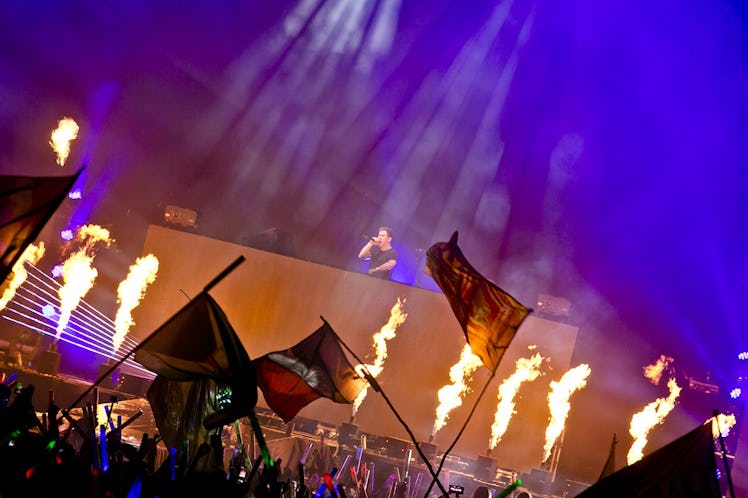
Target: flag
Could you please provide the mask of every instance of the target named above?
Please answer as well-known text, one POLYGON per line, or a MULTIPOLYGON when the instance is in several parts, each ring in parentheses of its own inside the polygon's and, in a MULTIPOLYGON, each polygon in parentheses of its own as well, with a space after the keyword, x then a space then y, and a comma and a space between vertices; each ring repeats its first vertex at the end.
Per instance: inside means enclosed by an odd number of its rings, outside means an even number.
POLYGON ((209 379, 216 382, 218 392, 228 393, 223 397, 231 399, 229 407, 225 400, 217 399, 213 402, 218 405, 216 410, 232 416, 232 420, 247 415, 255 406, 257 399, 257 385, 254 369, 246 351, 221 308, 209 294, 202 292, 140 344, 135 354, 135 360, 164 379, 189 382, 209 379))
POLYGON ((600 475, 598 481, 614 473, 616 464, 615 463, 615 450, 617 442, 616 434, 614 433, 611 443, 609 453, 600 475))
POLYGON ((254 360, 258 385, 262 391, 268 406, 286 422, 290 421, 306 405, 318 398, 324 397, 338 403, 352 403, 361 390, 365 387, 366 382, 353 368, 342 349, 337 334, 323 318, 323 325, 308 337, 289 349, 270 353, 254 360))
POLYGON ((426 255, 426 273, 432 276, 443 292, 464 332, 473 353, 480 357, 483 364, 494 373, 504 353, 522 322, 532 310, 525 307, 510 295, 476 271, 465 258, 457 244, 458 232, 454 233, 448 242, 437 242, 428 249, 426 255))
POLYGON ((186 381, 171 380, 160 374, 154 380, 146 393, 160 437, 168 448, 175 448, 185 461, 192 461, 200 445, 207 439, 208 431, 203 421, 217 413, 215 402, 217 387, 215 381, 208 378, 186 381))
POLYGON ((44 226, 60 205, 81 173, 82 169, 74 175, 62 177, 42 177, 0 176, 0 285, 5 280, 27 246, 36 239, 44 226))
POLYGON ((636 462, 604 478, 577 496, 581 498, 594 498, 598 497, 615 498, 638 496, 652 498, 722 498, 717 477, 717 471, 712 432, 711 421, 701 426, 636 462))

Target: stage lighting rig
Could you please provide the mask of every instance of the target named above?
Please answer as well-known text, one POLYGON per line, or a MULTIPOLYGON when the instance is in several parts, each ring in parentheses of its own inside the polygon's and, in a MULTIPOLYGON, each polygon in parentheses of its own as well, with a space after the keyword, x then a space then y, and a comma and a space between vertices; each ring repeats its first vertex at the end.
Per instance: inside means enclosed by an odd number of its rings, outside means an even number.
POLYGON ((171 205, 165 206, 164 219, 167 223, 189 228, 197 228, 197 219, 198 215, 197 211, 188 208, 171 205))

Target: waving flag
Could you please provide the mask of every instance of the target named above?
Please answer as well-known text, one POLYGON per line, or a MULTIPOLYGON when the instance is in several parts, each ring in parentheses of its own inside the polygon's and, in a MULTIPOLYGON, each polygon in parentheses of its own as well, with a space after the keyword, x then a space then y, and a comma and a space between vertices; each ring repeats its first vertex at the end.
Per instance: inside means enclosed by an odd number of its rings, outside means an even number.
MULTIPOLYGON (((257 399, 257 386, 254 368, 245 349, 221 308, 207 292, 202 292, 146 339, 135 353, 135 360, 160 376, 163 380, 188 382, 182 389, 186 392, 193 388, 189 382, 213 381, 219 394, 210 396, 218 398, 222 391, 230 402, 229 406, 217 407, 216 411, 224 412, 227 416, 217 421, 217 425, 226 420, 230 421, 248 414, 255 406, 257 399)), ((165 407, 158 409, 153 406, 153 399, 158 403, 165 402, 164 397, 156 396, 150 401, 155 411, 165 412, 171 408, 165 407)), ((208 392, 201 383, 199 392, 208 392)), ((216 399, 214 404, 220 405, 222 400, 216 399)), ((204 402, 195 398, 195 404, 204 402)))
POLYGON ((268 406, 286 422, 290 421, 305 406, 316 399, 323 397, 338 403, 352 403, 367 382, 358 375, 348 360, 341 346, 337 335, 325 320, 323 325, 308 337, 289 349, 270 353, 254 360, 258 385, 262 391, 268 406))
POLYGON ((532 310, 524 306, 510 295, 476 271, 467 260, 457 244, 458 232, 454 233, 448 242, 437 242, 429 248, 426 254, 426 273, 432 276, 443 292, 464 332, 473 353, 481 358, 483 364, 494 373, 500 360, 522 322, 532 310))
POLYGON ((593 498, 600 497, 611 498, 641 496, 656 498, 690 498, 695 497, 718 498, 722 496, 717 479, 717 471, 711 422, 698 427, 690 432, 638 461, 604 478, 577 496, 577 498, 593 498))
POLYGON ((58 208, 81 173, 82 169, 72 176, 58 177, 40 177, 0 176, 0 284, 4 281, 27 246, 35 240, 44 226, 58 208))

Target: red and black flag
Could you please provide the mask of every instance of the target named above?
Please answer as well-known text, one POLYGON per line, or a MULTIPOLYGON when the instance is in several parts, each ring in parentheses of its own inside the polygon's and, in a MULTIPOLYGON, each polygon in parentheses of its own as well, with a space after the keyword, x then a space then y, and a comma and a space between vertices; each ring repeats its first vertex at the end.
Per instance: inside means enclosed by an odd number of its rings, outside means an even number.
POLYGON ((517 330, 523 321, 532 310, 524 306, 509 294, 477 272, 467 260, 457 244, 458 232, 454 233, 448 242, 437 242, 427 250, 425 272, 433 278, 442 290, 464 332, 473 353, 480 357, 484 365, 494 372, 517 330))
POLYGON ((290 421, 305 406, 316 399, 323 397, 338 403, 352 403, 361 390, 366 386, 366 382, 355 370, 344 353, 337 335, 325 320, 323 325, 308 337, 289 349, 269 353, 253 361, 256 369, 258 385, 262 391, 268 406, 286 422, 290 421))
POLYGON ((16 261, 20 258, 26 247, 36 239, 44 226, 65 198, 81 173, 82 169, 74 175, 61 177, 44 177, 0 176, 0 285, 8 277, 16 261))

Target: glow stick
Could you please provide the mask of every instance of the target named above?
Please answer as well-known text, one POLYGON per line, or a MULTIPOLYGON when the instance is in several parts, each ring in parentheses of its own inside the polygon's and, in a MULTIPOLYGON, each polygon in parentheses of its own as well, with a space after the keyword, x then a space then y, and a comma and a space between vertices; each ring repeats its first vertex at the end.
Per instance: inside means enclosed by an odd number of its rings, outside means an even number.
POLYGON ((300 459, 300 463, 301 465, 305 465, 309 454, 315 442, 311 441, 310 441, 301 458, 300 459))
POLYGON ((356 472, 358 472, 360 468, 361 460, 363 451, 363 447, 359 446, 357 450, 356 459, 356 464, 355 469, 356 467, 356 472))
POLYGON ((335 478, 335 482, 337 482, 339 478, 339 476, 345 473, 345 470, 348 464, 351 457, 351 455, 346 455, 346 456, 342 465, 341 466, 341 471, 336 474, 335 478))
MULTIPOLYGON (((337 470, 336 468, 333 468, 329 474, 325 474, 323 483, 319 486, 318 490, 314 493, 314 498, 320 498, 323 496, 324 492, 327 487, 327 483, 326 481, 332 477, 330 476, 334 476, 337 470)), ((334 493, 334 489, 332 492, 334 493)))
POLYGON ((498 493, 497 498, 506 498, 513 491, 522 484, 522 483, 521 479, 516 479, 512 484, 499 494, 498 493))
POLYGON ((102 472, 106 473, 109 468, 109 463, 107 449, 106 427, 103 423, 100 427, 100 437, 99 435, 100 442, 100 446, 102 466, 102 472))
POLYGON ((111 410, 109 406, 110 405, 104 405, 104 409, 107 417, 107 421, 109 425, 111 431, 115 431, 115 426, 111 416, 111 410))

